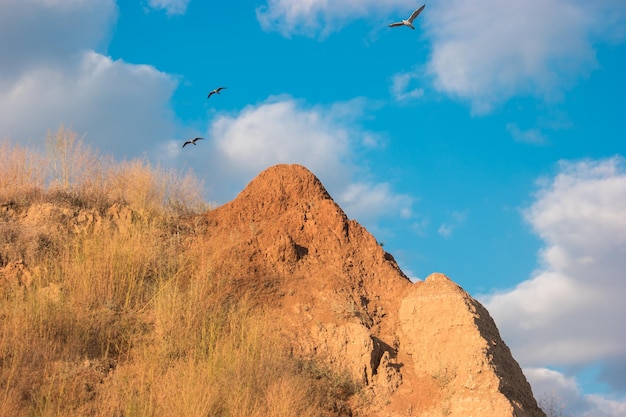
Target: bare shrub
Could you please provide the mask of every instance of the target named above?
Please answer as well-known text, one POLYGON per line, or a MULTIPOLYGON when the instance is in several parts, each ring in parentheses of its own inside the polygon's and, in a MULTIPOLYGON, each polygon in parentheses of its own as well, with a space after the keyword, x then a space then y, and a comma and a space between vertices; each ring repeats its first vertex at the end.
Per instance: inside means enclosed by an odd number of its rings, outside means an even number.
POLYGON ((46 149, 49 166, 49 185, 54 188, 60 188, 67 191, 72 187, 80 184, 83 180, 89 176, 90 172, 97 163, 97 156, 89 147, 85 145, 82 139, 79 139, 77 133, 61 126, 55 133, 48 132, 46 139, 46 149))
POLYGON ((49 132, 46 139, 47 185, 52 198, 69 201, 75 206, 94 207, 105 205, 109 202, 108 189, 108 183, 115 163, 111 157, 100 155, 85 144, 83 140, 76 133, 61 126, 55 133, 49 132))
POLYGON ((47 139, 47 150, 49 171, 48 180, 49 187, 60 195, 80 196, 87 206, 96 206, 108 202, 125 202, 137 209, 153 212, 165 209, 175 214, 203 210, 208 207, 203 200, 202 185, 191 172, 184 173, 152 166, 150 162, 144 159, 134 159, 130 161, 116 162, 110 157, 100 155, 84 144, 83 140, 74 132, 61 127, 55 134, 49 133, 47 139))
POLYGON ((538 400, 539 407, 543 410, 547 417, 575 417, 566 411, 565 406, 562 401, 555 393, 542 395, 538 400))
POLYGON ((18 145, 14 145, 7 141, 2 141, 0 144, 0 205, 6 206, 10 204, 23 204, 24 200, 29 201, 37 197, 39 191, 43 189, 45 178, 45 170, 44 159, 38 154, 18 145))
POLYGON ((173 170, 168 170, 158 167, 154 167, 146 160, 136 159, 131 161, 119 163, 111 173, 107 186, 110 198, 116 201, 124 201, 136 208, 150 212, 162 210, 175 214, 183 214, 205 210, 209 206, 203 201, 202 190, 202 185, 192 173, 181 174, 173 170))

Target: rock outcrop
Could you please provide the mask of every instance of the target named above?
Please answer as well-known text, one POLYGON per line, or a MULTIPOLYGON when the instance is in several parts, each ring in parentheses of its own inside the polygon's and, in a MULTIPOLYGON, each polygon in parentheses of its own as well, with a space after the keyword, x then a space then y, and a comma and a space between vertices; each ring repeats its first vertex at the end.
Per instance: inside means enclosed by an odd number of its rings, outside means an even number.
POLYGON ((278 165, 265 170, 247 186, 236 199, 204 215, 198 244, 203 245, 215 273, 226 274, 238 285, 252 290, 259 301, 266 304, 275 314, 277 326, 290 341, 294 354, 324 360, 337 371, 346 370, 362 384, 366 400, 355 407, 360 415, 393 416, 514 417, 543 417, 544 413, 538 408, 529 385, 485 308, 457 285, 441 274, 433 274, 423 282, 412 283, 402 272, 392 256, 358 223, 349 219, 311 172, 299 165, 278 165))

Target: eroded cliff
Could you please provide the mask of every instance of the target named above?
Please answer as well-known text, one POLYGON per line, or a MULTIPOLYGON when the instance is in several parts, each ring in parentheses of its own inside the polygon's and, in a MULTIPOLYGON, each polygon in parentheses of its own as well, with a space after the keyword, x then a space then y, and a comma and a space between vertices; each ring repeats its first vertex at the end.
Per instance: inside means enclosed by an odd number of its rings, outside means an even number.
POLYGON ((276 326, 288 339, 295 355, 319 358, 338 370, 346 370, 363 385, 364 399, 354 406, 361 414, 392 416, 455 416, 542 417, 529 385, 486 309, 461 288, 442 274, 433 274, 424 281, 413 283, 404 275, 391 255, 386 253, 374 237, 355 221, 349 219, 311 172, 299 165, 277 165, 262 172, 232 201, 203 215, 197 244, 203 246, 216 273, 226 273, 240 286, 253 289, 260 303, 265 303, 274 314, 276 326))

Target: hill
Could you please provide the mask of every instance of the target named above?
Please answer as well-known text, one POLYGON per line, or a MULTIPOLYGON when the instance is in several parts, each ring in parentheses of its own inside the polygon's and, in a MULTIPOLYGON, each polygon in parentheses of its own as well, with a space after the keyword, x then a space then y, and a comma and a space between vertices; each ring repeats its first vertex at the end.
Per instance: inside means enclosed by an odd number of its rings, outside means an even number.
POLYGON ((402 272, 391 255, 385 252, 373 236, 356 222, 348 219, 317 178, 304 167, 296 165, 277 165, 262 172, 233 201, 203 215, 202 232, 198 238, 206 248, 206 255, 216 271, 226 272, 241 286, 252 286, 273 313, 275 324, 285 336, 296 355, 307 358, 321 358, 335 369, 345 369, 363 387, 370 401, 363 409, 374 415, 466 416, 470 415, 511 416, 542 416, 523 373, 504 342, 487 310, 462 289, 442 274, 432 274, 423 282, 412 283, 402 272))
POLYGON ((261 173, 232 202, 211 210, 198 203, 191 180, 170 174, 141 161, 117 164, 97 156, 60 130, 52 150, 63 151, 44 157, 11 145, 0 145, 0 336, 0 416, 412 416, 544 416, 534 400, 530 387, 485 308, 444 275, 435 273, 422 282, 412 283, 370 233, 346 216, 313 174, 299 165, 277 165, 261 173))

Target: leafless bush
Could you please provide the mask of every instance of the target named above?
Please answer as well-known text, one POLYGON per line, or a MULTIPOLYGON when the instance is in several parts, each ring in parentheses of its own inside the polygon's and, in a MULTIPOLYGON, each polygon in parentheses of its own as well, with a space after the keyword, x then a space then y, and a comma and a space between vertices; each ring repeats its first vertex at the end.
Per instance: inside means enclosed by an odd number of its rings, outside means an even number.
POLYGON ((566 411, 565 406, 562 401, 554 392, 550 394, 545 394, 538 399, 538 403, 539 407, 543 410, 547 417, 575 417, 566 411))

